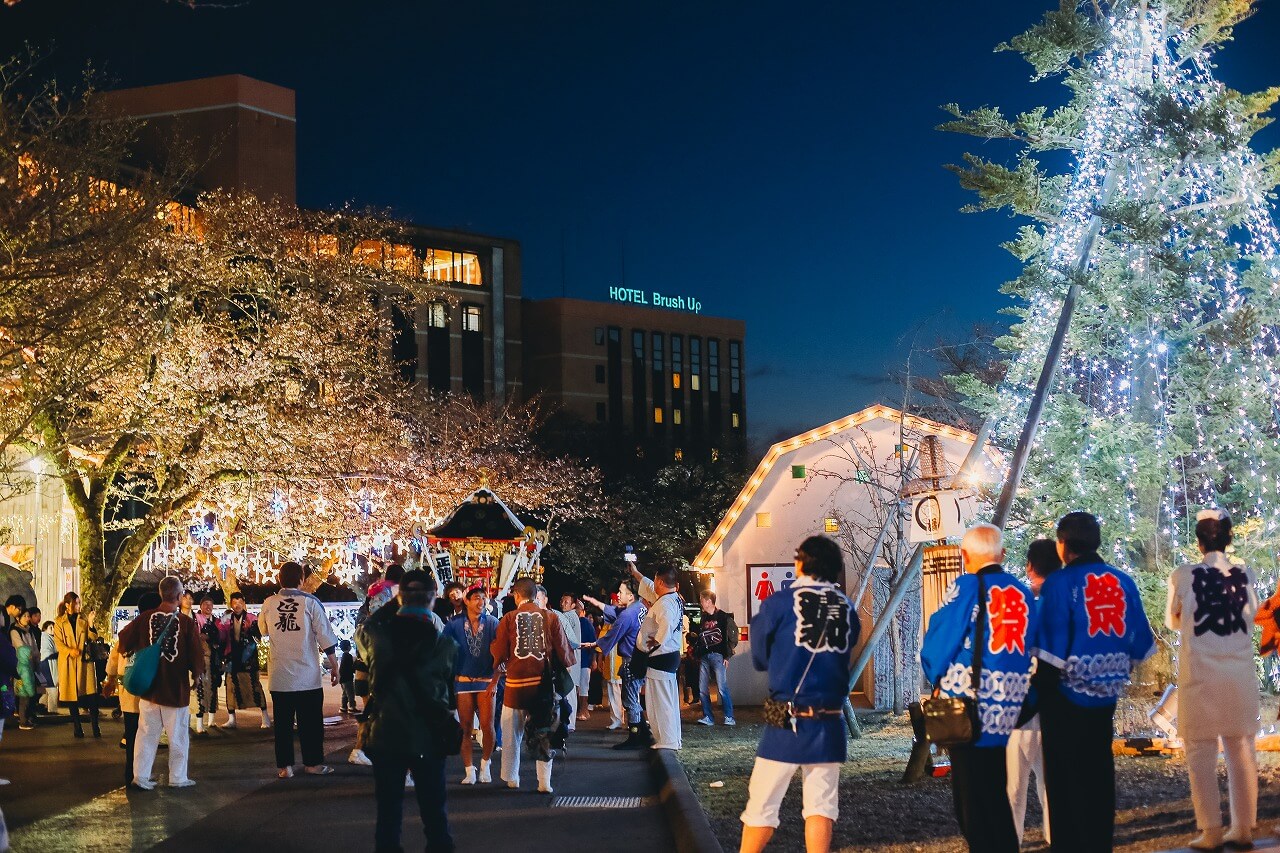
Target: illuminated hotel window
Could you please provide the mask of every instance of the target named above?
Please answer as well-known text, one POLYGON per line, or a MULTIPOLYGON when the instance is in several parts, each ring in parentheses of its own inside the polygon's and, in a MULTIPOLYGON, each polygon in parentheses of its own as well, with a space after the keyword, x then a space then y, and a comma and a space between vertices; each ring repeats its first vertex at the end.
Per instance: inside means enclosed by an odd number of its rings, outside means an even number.
POLYGON ((674 408, 672 414, 672 420, 673 424, 678 425, 682 424, 682 410, 678 408, 674 408))
POLYGON ((696 373, 691 375, 691 381, 690 386, 691 390, 696 391, 701 390, 700 376, 696 373))
POLYGON ((427 308, 427 325, 432 328, 447 328, 449 322, 448 309, 448 305, 444 303, 435 302, 429 304, 427 308))
POLYGON ((663 423, 663 409, 660 407, 654 407, 653 419, 655 424, 659 424, 663 423))
POLYGON ((481 306, 475 305, 465 305, 463 308, 463 332, 478 332, 482 331, 481 320, 481 306))
POLYGON ((458 252, 442 249, 427 249, 424 254, 422 267, 423 275, 429 279, 455 283, 460 283, 479 286, 482 282, 478 256, 474 253, 458 252))
POLYGON ((756 519, 756 527, 761 528, 772 528, 772 518, 770 512, 758 512, 755 517, 756 519))
POLYGON ((740 418, 738 413, 734 412, 731 416, 731 423, 733 428, 737 429, 740 424, 740 418))
POLYGON ((683 461, 683 453, 682 448, 676 447, 674 450, 673 456, 675 461, 683 461))
POLYGON ((679 373, 672 373, 672 387, 678 390, 681 386, 681 377, 679 373))

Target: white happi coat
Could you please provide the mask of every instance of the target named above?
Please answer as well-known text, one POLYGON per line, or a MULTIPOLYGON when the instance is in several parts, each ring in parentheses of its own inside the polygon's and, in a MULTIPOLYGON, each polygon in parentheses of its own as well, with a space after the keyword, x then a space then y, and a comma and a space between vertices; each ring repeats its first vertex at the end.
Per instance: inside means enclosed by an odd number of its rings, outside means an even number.
POLYGON ((1232 564, 1222 552, 1208 552, 1201 563, 1179 566, 1170 578, 1166 620, 1168 627, 1181 633, 1178 654, 1178 734, 1188 741, 1253 735, 1257 732, 1260 700, 1253 641, 1254 617, 1258 608, 1254 573, 1246 567, 1232 564))

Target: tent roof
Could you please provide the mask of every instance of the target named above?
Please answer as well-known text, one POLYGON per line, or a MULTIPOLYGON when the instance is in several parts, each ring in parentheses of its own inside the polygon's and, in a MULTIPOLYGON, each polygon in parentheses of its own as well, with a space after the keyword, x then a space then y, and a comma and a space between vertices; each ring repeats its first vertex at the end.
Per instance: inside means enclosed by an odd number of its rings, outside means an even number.
POLYGON ((525 525, 493 492, 486 488, 481 488, 464 500, 443 523, 427 531, 429 537, 439 539, 465 539, 476 538, 499 541, 523 540, 525 525))

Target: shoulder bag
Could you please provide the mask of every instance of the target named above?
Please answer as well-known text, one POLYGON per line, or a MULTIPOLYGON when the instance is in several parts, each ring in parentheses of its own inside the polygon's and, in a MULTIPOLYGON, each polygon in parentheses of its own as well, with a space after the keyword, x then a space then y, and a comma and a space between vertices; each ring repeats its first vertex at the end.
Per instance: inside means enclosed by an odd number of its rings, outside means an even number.
POLYGON ((937 684, 932 696, 921 701, 926 735, 930 741, 941 747, 968 745, 975 743, 981 733, 981 721, 978 704, 981 676, 981 666, 985 639, 987 615, 985 578, 979 577, 978 615, 971 672, 972 698, 965 696, 942 696, 937 684))
POLYGON ((134 653, 124 671, 122 681, 124 688, 132 695, 141 697, 150 691, 157 675, 161 656, 161 649, 169 631, 178 621, 178 611, 175 611, 157 639, 148 646, 134 653))

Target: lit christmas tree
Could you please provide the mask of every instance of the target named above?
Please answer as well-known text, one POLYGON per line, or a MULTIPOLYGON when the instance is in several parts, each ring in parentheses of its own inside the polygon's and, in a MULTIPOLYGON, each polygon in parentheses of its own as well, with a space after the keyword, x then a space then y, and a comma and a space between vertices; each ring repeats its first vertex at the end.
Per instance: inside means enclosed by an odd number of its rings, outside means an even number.
POLYGON ((961 112, 943 128, 1019 143, 1018 161, 1011 169, 971 155, 955 170, 980 199, 971 210, 1007 209, 1031 220, 1007 246, 1025 265, 1020 277, 1004 286, 1019 319, 1001 345, 1010 354, 1007 378, 994 388, 966 376, 957 384, 990 419, 993 439, 1010 450, 1031 435, 1024 428, 1038 381, 1045 381, 1044 408, 1020 487, 1006 508, 1014 555, 1067 511, 1086 508, 1103 518, 1105 556, 1135 573, 1152 609, 1162 608, 1166 574, 1193 548, 1195 511, 1208 505, 1225 507, 1237 520, 1237 552, 1263 575, 1274 569, 1280 524, 1280 264, 1268 198, 1280 175, 1275 156, 1259 157, 1248 146, 1280 90, 1245 96, 1214 80, 1211 55, 1253 11, 1251 0, 1135 0, 1077 5, 1065 0, 1060 9, 1001 49, 1018 50, 1033 64, 1037 78, 1060 77, 1072 96, 1057 110, 1041 108, 1010 118, 991 108, 961 112), (1052 175, 1045 164, 1062 161, 1053 152, 1068 152, 1072 162, 1067 174, 1052 175), (1065 306, 1069 325, 1056 358, 1052 350, 1065 306), (1047 359, 1057 370, 1041 379, 1047 359))

